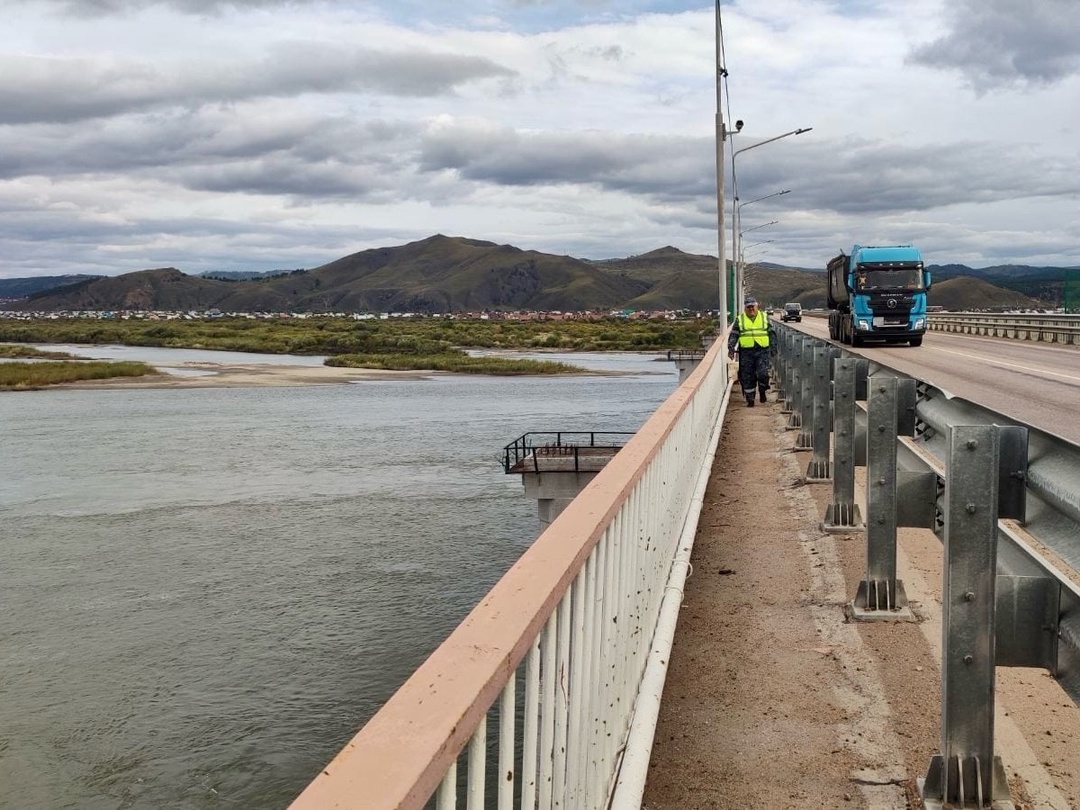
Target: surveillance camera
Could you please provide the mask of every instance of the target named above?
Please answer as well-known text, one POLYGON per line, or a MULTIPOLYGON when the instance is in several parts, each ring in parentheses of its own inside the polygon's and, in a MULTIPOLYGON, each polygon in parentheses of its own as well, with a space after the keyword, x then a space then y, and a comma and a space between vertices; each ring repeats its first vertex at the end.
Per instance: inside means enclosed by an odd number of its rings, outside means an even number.
POLYGON ((741 131, 744 125, 744 121, 740 119, 741 120, 736 120, 735 125, 736 130, 737 132, 741 131))

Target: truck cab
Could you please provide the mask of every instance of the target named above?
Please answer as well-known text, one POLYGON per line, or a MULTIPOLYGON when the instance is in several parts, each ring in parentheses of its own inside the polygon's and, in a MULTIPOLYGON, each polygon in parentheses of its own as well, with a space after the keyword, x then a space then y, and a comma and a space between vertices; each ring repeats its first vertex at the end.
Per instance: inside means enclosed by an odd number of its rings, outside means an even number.
POLYGON ((856 346, 872 341, 921 345, 926 328, 927 294, 931 284, 930 273, 925 267, 919 250, 911 245, 887 246, 854 246, 850 255, 842 253, 827 264, 828 283, 827 302, 830 309, 830 338, 856 346))
POLYGON ((801 322, 802 308, 800 303, 796 302, 789 302, 784 305, 781 320, 784 322, 794 321, 795 322, 801 322))

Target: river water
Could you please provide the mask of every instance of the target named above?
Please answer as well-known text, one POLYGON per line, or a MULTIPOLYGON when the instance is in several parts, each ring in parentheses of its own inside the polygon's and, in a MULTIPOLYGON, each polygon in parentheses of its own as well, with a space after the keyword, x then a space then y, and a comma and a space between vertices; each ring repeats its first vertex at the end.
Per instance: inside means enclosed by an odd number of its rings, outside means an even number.
MULTIPOLYGON (((504 475, 498 460, 501 448, 525 432, 565 430, 634 431, 677 386, 675 367, 650 355, 543 355, 592 368, 627 372, 622 376, 496 378, 458 375, 305 387, 77 390, 1 393, 0 556, 3 608, 0 612, 0 808, 271 808, 285 806, 456 624, 528 545, 538 531, 535 502, 525 500, 519 479, 504 475)), ((189 360, 283 362, 283 358, 174 350, 58 347, 98 357, 145 360, 163 368, 189 360)), ((318 358, 284 358, 291 363, 320 363, 318 358)))

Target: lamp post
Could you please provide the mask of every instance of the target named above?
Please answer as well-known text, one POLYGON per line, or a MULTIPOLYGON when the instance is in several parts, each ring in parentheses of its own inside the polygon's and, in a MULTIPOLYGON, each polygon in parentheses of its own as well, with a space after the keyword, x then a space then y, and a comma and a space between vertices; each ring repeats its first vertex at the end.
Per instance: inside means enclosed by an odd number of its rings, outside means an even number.
POLYGON ((765 240, 753 243, 752 243, 744 248, 740 247, 739 261, 739 265, 743 266, 745 262, 745 252, 754 248, 774 242, 776 240, 765 240))
POLYGON ((772 243, 776 240, 763 240, 740 248, 740 262, 745 256, 745 252, 753 248, 763 245, 772 243))
POLYGON ((727 323, 727 279, 724 212, 724 144, 727 132, 723 119, 721 90, 723 78, 728 74, 723 64, 723 50, 720 0, 716 0, 714 25, 715 31, 715 88, 716 94, 715 133, 717 199, 719 307, 719 316, 722 332, 727 323))
POLYGON ((737 226, 741 226, 741 211, 743 207, 763 200, 791 193, 791 189, 785 189, 743 202, 740 202, 736 195, 733 200, 734 207, 733 214, 733 224, 737 226))
POLYGON ((735 158, 742 153, 791 136, 798 135, 811 131, 812 127, 798 128, 734 151, 731 158, 732 168, 732 185, 733 189, 732 218, 733 259, 736 263, 736 295, 742 296, 743 281, 742 272, 737 260, 738 255, 737 240, 736 209, 737 191, 735 165, 735 158))
POLYGON ((779 220, 774 220, 769 222, 749 228, 738 231, 738 235, 741 242, 743 234, 766 227, 776 224, 778 224, 779 220))

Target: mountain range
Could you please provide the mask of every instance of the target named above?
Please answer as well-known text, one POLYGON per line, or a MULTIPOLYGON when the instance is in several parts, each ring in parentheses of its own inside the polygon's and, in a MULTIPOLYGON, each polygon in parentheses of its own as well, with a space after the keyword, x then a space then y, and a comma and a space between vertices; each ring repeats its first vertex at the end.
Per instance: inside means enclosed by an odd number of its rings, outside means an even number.
MULTIPOLYGON (((636 256, 598 261, 548 254, 490 242, 441 234, 404 245, 364 250, 315 268, 269 272, 258 277, 220 272, 189 276, 175 268, 157 268, 113 276, 66 276, 0 280, 0 298, 6 309, 29 311, 96 311, 145 310, 251 312, 397 312, 430 313, 491 311, 678 310, 705 311, 717 307, 718 265, 715 256, 689 254, 669 246, 636 256)), ((1065 269, 1006 265, 975 270, 962 265, 930 266, 935 282, 930 295, 931 303, 949 309, 1036 308, 1058 306, 1065 269)), ((806 309, 825 306, 825 271, 761 263, 747 266, 746 285, 768 307, 798 300, 806 309)))

